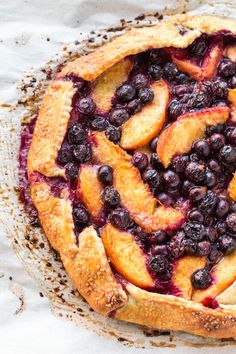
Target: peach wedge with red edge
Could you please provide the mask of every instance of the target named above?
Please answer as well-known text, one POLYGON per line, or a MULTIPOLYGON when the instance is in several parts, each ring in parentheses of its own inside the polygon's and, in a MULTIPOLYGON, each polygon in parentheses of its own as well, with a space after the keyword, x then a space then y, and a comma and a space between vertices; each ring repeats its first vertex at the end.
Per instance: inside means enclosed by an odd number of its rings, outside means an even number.
POLYGON ((163 126, 166 119, 166 111, 169 100, 169 90, 168 86, 166 82, 162 80, 155 82, 150 86, 154 93, 154 98, 152 102, 144 106, 142 110, 134 115, 123 125, 122 130, 121 143, 121 147, 125 149, 135 149, 145 145, 149 143, 151 139, 155 137, 159 132, 163 126))
POLYGON ((98 219, 100 216, 103 209, 103 204, 101 196, 103 188, 101 184, 98 180, 97 175, 98 166, 86 164, 81 165, 78 183, 77 190, 77 194, 84 204, 94 219, 98 219))
MULTIPOLYGON (((221 45, 217 44, 213 44, 209 49, 203 60, 203 63, 201 67, 196 64, 190 60, 186 59, 178 58, 178 55, 175 55, 175 51, 171 54, 172 59, 175 64, 177 65, 178 69, 188 74, 197 80, 209 79, 213 78, 216 72, 219 61, 220 63, 221 55, 221 45)), ((179 52, 177 51, 176 51, 177 54, 179 52)))
POLYGON ((101 232, 101 236, 105 250, 110 260, 112 265, 123 278, 136 285, 142 288, 151 288, 154 286, 154 282, 148 270, 147 265, 148 260, 146 255, 141 248, 135 241, 134 237, 131 233, 119 230, 109 223, 103 227, 101 232))
POLYGON ((224 56, 229 58, 234 62, 236 62, 236 45, 234 44, 235 45, 231 45, 227 47, 226 47, 223 53, 224 56))
POLYGON ((131 156, 119 147, 108 140, 103 133, 97 132, 92 132, 90 135, 93 157, 94 160, 102 164, 110 165, 114 169, 113 179, 113 183, 120 195, 121 201, 121 205, 127 209, 131 217, 139 226, 143 227, 146 231, 151 232, 161 229, 168 229, 178 227, 183 221, 184 217, 183 213, 170 207, 160 206, 156 198, 154 198, 147 184, 144 183, 137 168, 134 167, 131 162, 131 156))
POLYGON ((127 80, 130 72, 132 68, 133 64, 132 60, 125 58, 114 65, 108 69, 95 80, 92 84, 92 96, 97 105, 97 108, 101 111, 106 111, 110 110, 112 97, 114 96, 116 88, 123 82, 127 80))
POLYGON ((172 279, 173 284, 178 288, 180 292, 180 296, 186 299, 191 299, 193 289, 191 281, 191 276, 193 272, 205 266, 206 261, 204 257, 186 256, 185 256, 175 261, 173 272, 172 279))
POLYGON ((235 123, 236 123, 236 89, 229 89, 228 92, 228 100, 231 104, 231 118, 230 120, 235 123))
POLYGON ((201 302, 205 299, 209 297, 213 299, 220 294, 232 284, 236 279, 236 250, 233 253, 227 256, 224 256, 220 262, 213 268, 211 272, 213 280, 213 283, 206 289, 199 290, 197 289, 193 291, 192 301, 201 302))
POLYGON ((158 140, 157 149, 157 153, 162 163, 166 168, 170 164, 171 160, 175 155, 187 153, 191 148, 193 142, 203 137, 205 133, 207 126, 221 124, 225 123, 229 116, 229 108, 227 107, 216 106, 216 107, 206 109, 199 111, 188 113, 181 116, 172 124, 163 131, 160 136, 158 140))

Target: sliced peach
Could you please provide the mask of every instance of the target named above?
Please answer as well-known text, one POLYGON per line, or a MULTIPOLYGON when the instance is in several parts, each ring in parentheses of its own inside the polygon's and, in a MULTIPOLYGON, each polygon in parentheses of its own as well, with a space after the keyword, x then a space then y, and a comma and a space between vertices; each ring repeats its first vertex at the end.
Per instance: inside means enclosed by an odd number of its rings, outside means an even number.
POLYGON ((178 55, 173 54, 171 55, 173 62, 177 65, 180 70, 188 74, 197 80, 209 79, 213 78, 216 72, 218 64, 221 58, 221 46, 217 44, 211 47, 205 56, 203 63, 201 67, 196 64, 190 60, 188 59, 178 58, 178 55))
POLYGON ((101 195, 103 188, 101 184, 97 178, 97 173, 98 167, 87 164, 81 166, 79 177, 79 181, 77 189, 77 193, 94 219, 98 219, 101 214, 103 207, 103 203, 101 197, 101 195))
POLYGON ((202 257, 187 256, 182 258, 177 261, 174 267, 172 279, 173 284, 181 291, 181 296, 186 299, 191 299, 193 288, 191 282, 191 276, 193 272, 199 269, 204 267, 206 262, 205 258, 203 257, 202 257))
POLYGON ((228 189, 229 196, 235 201, 236 201, 236 173, 235 173, 229 184, 228 189))
POLYGON ((229 108, 225 107, 215 106, 217 107, 210 108, 195 112, 188 113, 181 116, 172 124, 163 131, 160 136, 158 140, 157 151, 159 158, 166 168, 170 163, 172 158, 177 154, 183 154, 188 152, 191 148, 192 143, 197 140, 203 137, 205 133, 207 126, 212 125, 222 124, 228 119, 229 115, 229 108))
POLYGON ((142 110, 131 117, 122 127, 121 146, 126 149, 135 149, 142 146, 146 145, 153 138, 157 135, 163 126, 166 118, 166 111, 169 100, 169 90, 168 86, 165 81, 161 80, 152 84, 151 87, 154 93, 154 98, 152 102, 144 106, 142 110))
POLYGON ((139 172, 131 163, 131 156, 119 147, 108 140, 103 133, 98 132, 94 132, 90 134, 93 155, 94 159, 100 162, 100 163, 110 165, 114 170, 114 185, 120 194, 122 204, 129 212, 131 217, 139 225, 150 232, 160 229, 164 229, 176 227, 183 221, 184 216, 181 212, 169 207, 158 206, 158 201, 153 196, 148 186, 143 182, 139 172))
POLYGON ((95 80, 92 85, 92 96, 97 105, 98 109, 102 111, 108 111, 111 107, 111 100, 115 93, 116 88, 123 82, 126 81, 131 70, 134 62, 127 58, 120 61, 108 69, 95 80))
POLYGON ((221 304, 226 305, 236 305, 236 281, 234 281, 234 283, 229 286, 229 287, 216 297, 217 302, 221 305, 221 304))
POLYGON ((236 45, 233 45, 229 46, 224 49, 224 53, 223 54, 224 56, 229 58, 233 61, 236 62, 236 45))
POLYGON ((228 99, 231 103, 231 121, 236 123, 236 89, 229 89, 228 92, 228 99))
POLYGON ((233 253, 225 257, 213 268, 212 272, 213 282, 211 286, 206 289, 200 290, 194 290, 192 298, 194 301, 201 302, 207 297, 214 298, 221 293, 233 283, 236 279, 236 250, 233 253))
POLYGON ((114 267, 125 279, 138 286, 144 288, 149 288, 154 286, 154 282, 151 276, 148 271, 147 266, 147 257, 140 247, 135 241, 133 235, 127 232, 119 230, 110 224, 105 225, 101 232, 101 237, 107 254, 111 262, 114 267))

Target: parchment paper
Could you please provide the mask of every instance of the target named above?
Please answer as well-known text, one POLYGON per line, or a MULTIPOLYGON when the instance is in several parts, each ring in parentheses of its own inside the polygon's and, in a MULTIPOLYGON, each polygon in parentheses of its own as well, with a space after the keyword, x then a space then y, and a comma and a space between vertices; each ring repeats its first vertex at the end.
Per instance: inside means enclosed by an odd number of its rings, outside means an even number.
POLYGON ((1 85, 0 144, 0 310, 0 354, 25 353, 89 353, 150 352, 153 347, 156 352, 175 353, 194 353, 202 349, 206 354, 214 351, 218 353, 235 352, 236 347, 230 346, 234 340, 221 341, 209 340, 180 333, 162 333, 142 327, 104 318, 94 313, 73 288, 59 260, 49 246, 41 230, 29 228, 27 218, 18 200, 16 191, 17 181, 17 153, 22 119, 26 120, 36 112, 46 84, 58 64, 74 56, 74 51, 84 52, 103 41, 109 40, 109 36, 120 34, 127 26, 156 23, 162 14, 167 15, 189 10, 193 13, 208 13, 236 17, 236 4, 226 1, 216 1, 203 4, 199 1, 147 1, 142 3, 133 0, 103 1, 61 0, 57 1, 49 0, 34 1, 12 0, 7 2, 0 2, 0 81, 1 85), (131 22, 120 21, 121 18, 132 19, 143 13, 151 13, 155 15, 131 22), (124 27, 114 32, 98 31, 89 35, 90 31, 121 25, 124 27), (87 42, 81 41, 89 36, 95 40, 87 42))

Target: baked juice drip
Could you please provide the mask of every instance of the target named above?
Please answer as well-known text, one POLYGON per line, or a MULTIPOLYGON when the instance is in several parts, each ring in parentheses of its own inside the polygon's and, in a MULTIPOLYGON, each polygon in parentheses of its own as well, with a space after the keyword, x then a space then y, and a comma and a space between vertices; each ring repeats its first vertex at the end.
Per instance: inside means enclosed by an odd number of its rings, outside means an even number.
MULTIPOLYGON (((67 132, 57 156, 57 165, 65 169, 65 183, 57 194, 65 187, 72 191, 73 219, 79 244, 79 234, 85 227, 93 225, 101 237, 107 253, 115 270, 128 281, 150 291, 190 298, 190 288, 207 289, 214 281, 214 274, 210 271, 224 256, 232 254, 236 247, 236 205, 229 193, 228 187, 236 169, 236 128, 233 115, 230 111, 234 101, 236 84, 236 69, 234 61, 229 57, 230 48, 235 44, 235 39, 228 34, 220 33, 213 36, 201 35, 186 49, 167 48, 153 49, 127 57, 116 64, 91 83, 71 74, 64 76, 64 81, 72 81, 75 89, 67 132), (183 285, 184 276, 189 278, 187 284, 183 285)), ((52 177, 47 180, 53 193, 59 180, 52 177)), ((26 167, 21 164, 21 171, 26 167)))

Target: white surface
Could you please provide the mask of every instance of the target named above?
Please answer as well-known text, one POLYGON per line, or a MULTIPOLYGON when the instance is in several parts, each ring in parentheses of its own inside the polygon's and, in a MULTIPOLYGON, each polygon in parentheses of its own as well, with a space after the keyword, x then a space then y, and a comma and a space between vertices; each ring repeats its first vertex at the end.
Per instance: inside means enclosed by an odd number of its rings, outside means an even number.
MULTIPOLYGON (((97 28, 103 28, 118 23, 120 18, 129 16, 134 17, 145 11, 150 12, 158 10, 156 1, 116 0, 93 1, 65 0, 10 0, 6 1, 0 0, 0 71, 1 103, 10 103, 15 101, 15 87, 17 82, 21 77, 24 71, 41 64, 51 57, 61 48, 62 44, 78 39, 80 32, 85 32, 97 28)), ((147 350, 128 348, 111 340, 100 337, 82 328, 77 327, 71 323, 57 319, 50 311, 48 300, 39 296, 40 290, 24 271, 18 259, 10 248, 9 243, 4 234, 2 226, 0 224, 0 354, 40 354, 55 353, 59 354, 66 353, 104 353, 152 353, 153 349, 147 350), (24 298, 23 310, 16 314, 20 306, 20 301, 14 293, 21 293, 24 298), (13 280, 8 279, 13 276, 13 280)), ((170 349, 155 349, 155 352, 173 353, 177 352, 183 354, 201 352, 207 354, 213 351, 220 353, 234 353, 236 348, 211 349, 180 348, 182 350, 170 349)), ((165 5, 171 7, 181 2, 175 1, 165 1, 165 5)), ((195 2, 190 2, 194 8, 195 2)))

